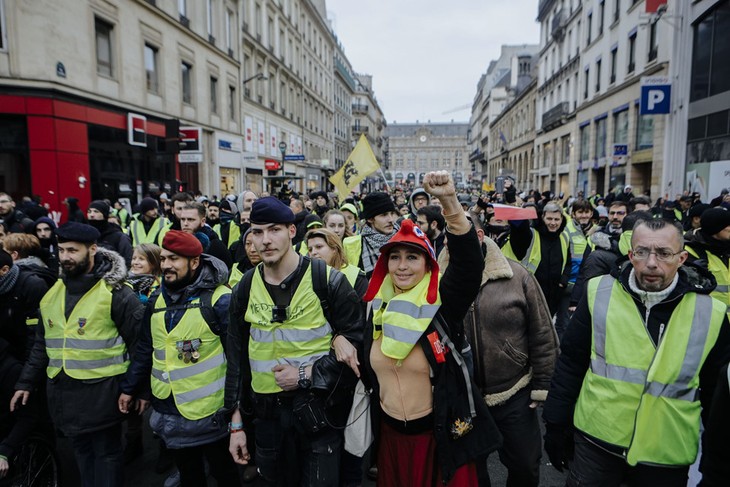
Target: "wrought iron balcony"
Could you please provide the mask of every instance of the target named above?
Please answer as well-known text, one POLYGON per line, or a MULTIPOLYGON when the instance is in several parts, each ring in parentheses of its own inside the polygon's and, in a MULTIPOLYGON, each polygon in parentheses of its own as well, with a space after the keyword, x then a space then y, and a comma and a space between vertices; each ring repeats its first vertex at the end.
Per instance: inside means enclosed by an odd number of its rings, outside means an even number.
POLYGON ((569 102, 561 102, 543 114, 542 121, 542 126, 544 130, 559 126, 565 123, 565 119, 570 112, 569 102))

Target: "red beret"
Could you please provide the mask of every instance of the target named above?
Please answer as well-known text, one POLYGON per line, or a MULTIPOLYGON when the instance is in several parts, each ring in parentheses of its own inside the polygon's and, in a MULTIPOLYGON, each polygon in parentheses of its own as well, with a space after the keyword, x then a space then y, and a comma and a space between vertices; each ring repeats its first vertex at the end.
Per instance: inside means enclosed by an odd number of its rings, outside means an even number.
POLYGON ((194 235, 178 230, 171 230, 166 233, 162 243, 163 248, 178 255, 188 257, 197 257, 203 253, 203 248, 201 243, 194 235))

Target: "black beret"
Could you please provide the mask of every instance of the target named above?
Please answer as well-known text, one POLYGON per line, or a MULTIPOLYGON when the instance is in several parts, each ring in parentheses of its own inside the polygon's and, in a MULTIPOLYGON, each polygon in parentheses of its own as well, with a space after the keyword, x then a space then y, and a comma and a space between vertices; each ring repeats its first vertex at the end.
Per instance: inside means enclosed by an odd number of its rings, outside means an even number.
POLYGON ((364 197, 362 201, 363 209, 359 217, 366 220, 372 218, 378 215, 390 212, 396 212, 396 208, 394 202, 388 194, 384 192, 373 192, 364 197))
POLYGON ((11 268, 13 267, 13 262, 12 257, 8 253, 3 250, 0 250, 0 268, 7 266, 11 268))
POLYGON ((281 223, 286 224, 294 222, 294 214, 288 206, 276 197, 272 196, 262 198, 258 199, 253 203, 250 218, 250 222, 258 224, 262 224, 281 223))
POLYGON ((95 243, 101 236, 99 231, 91 225, 75 222, 67 222, 59 227, 55 232, 60 243, 69 242, 91 243, 95 243))

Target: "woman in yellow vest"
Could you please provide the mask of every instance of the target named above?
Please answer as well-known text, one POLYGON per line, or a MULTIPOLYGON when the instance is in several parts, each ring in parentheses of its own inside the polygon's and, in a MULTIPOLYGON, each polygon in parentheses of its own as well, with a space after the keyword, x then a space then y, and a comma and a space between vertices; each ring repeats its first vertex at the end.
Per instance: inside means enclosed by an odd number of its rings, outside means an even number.
POLYGON ((325 228, 335 233, 339 237, 340 241, 347 237, 353 236, 354 234, 348 224, 345 214, 339 210, 330 210, 324 215, 323 222, 325 228))
POLYGON ((243 249, 236 250, 236 255, 238 259, 234 264, 229 275, 228 285, 232 288, 239 282, 245 273, 245 272, 254 267, 261 262, 261 258, 255 248, 251 239, 251 233, 249 228, 244 234, 241 239, 243 249))
POLYGON ((365 373, 362 380, 373 389, 371 406, 379 402, 382 410, 375 432, 379 437, 377 462, 379 487, 438 485, 461 486, 477 486, 476 461, 498 447, 500 436, 459 352, 463 347, 463 318, 477 294, 484 264, 476 232, 467 220, 456 197, 454 185, 448 173, 441 171, 426 174, 422 187, 440 200, 446 220, 451 261, 446 273, 441 278, 435 253, 426 236, 411 220, 404 220, 401 229, 382 247, 364 300, 372 302, 372 315, 368 320, 364 338, 365 373))
POLYGON ((304 238, 304 242, 308 250, 310 257, 324 260, 329 266, 339 270, 345 275, 348 281, 361 299, 364 295, 368 284, 368 281, 364 274, 357 266, 348 264, 341 242, 337 235, 328 229, 319 228, 308 231, 304 238))

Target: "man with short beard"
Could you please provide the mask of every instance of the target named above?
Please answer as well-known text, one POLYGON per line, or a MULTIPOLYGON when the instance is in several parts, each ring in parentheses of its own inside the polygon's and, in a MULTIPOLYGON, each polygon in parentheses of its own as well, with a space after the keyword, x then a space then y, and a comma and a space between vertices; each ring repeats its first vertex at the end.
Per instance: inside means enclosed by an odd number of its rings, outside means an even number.
POLYGON ((419 207, 416 213, 416 223, 419 227, 427 236, 438 257, 444 247, 446 234, 444 229, 446 224, 440 207, 432 205, 428 205, 419 207))
POLYGON ((57 277, 60 271, 60 265, 58 257, 58 245, 57 238, 55 234, 56 226, 55 222, 50 217, 39 217, 31 228, 31 233, 35 235, 39 239, 41 246, 39 257, 57 277))
POLYGON ((195 202, 191 202, 183 207, 180 211, 180 223, 182 231, 196 236, 201 242, 205 253, 219 259, 230 269, 233 264, 233 260, 231 254, 218 236, 206 223, 205 215, 206 210, 203 204, 195 202))
MULTIPOLYGON (((150 300, 133 361, 121 386, 122 393, 119 397, 119 410, 126 415, 132 411, 133 398, 145 397, 151 384, 153 412, 149 420, 153 430, 161 437, 172 454, 180 474, 181 485, 206 485, 205 459, 218 485, 228 487, 239 486, 236 468, 228 452, 228 429, 217 413, 223 406, 226 365, 224 349, 229 320, 228 311, 231 290, 226 286, 228 271, 222 261, 203 253, 201 242, 188 232, 171 230, 163 238, 160 264, 164 279, 159 294, 150 300)), ((147 406, 147 401, 138 400, 137 414, 141 414, 147 406)), ((182 210, 181 224, 185 226, 190 204, 182 210)))
POLYGON ((220 202, 214 201, 210 202, 207 208, 206 223, 212 227, 214 227, 220 223, 220 218, 219 214, 220 208, 220 202))
POLYGON ((123 257, 128 268, 131 264, 133 250, 131 244, 131 239, 122 231, 121 227, 113 223, 107 221, 110 211, 110 207, 105 201, 99 200, 95 200, 90 203, 87 211, 87 216, 88 224, 97 229, 100 233, 100 237, 97 243, 100 246, 116 252, 123 257))
POLYGON ((176 230, 181 230, 180 219, 182 210, 186 205, 195 201, 192 195, 186 192, 180 192, 173 195, 171 202, 171 208, 172 214, 170 218, 171 224, 169 228, 176 230))
POLYGON ((129 349, 133 347, 144 311, 143 306, 130 287, 124 285, 126 270, 123 259, 117 254, 95 245, 100 235, 93 226, 70 221, 57 229, 63 277, 45 294, 40 303, 41 321, 30 356, 16 385, 17 390, 11 402, 11 411, 26 404, 31 392, 41 385, 45 371, 49 412, 54 424, 71 442, 84 487, 123 486, 122 415, 116 407, 120 382, 129 364, 129 349))
POLYGON ((29 218, 21 211, 16 209, 14 199, 8 194, 0 191, 0 223, 4 223, 10 233, 20 233, 29 232, 33 224, 33 220, 29 218))
POLYGON ((367 277, 371 276, 380 253, 380 249, 398 230, 396 223, 398 216, 394 202, 386 192, 374 192, 367 195, 362 201, 363 209, 359 217, 366 221, 359 235, 347 237, 343 240, 343 246, 349 264, 357 266, 365 272, 367 277))

